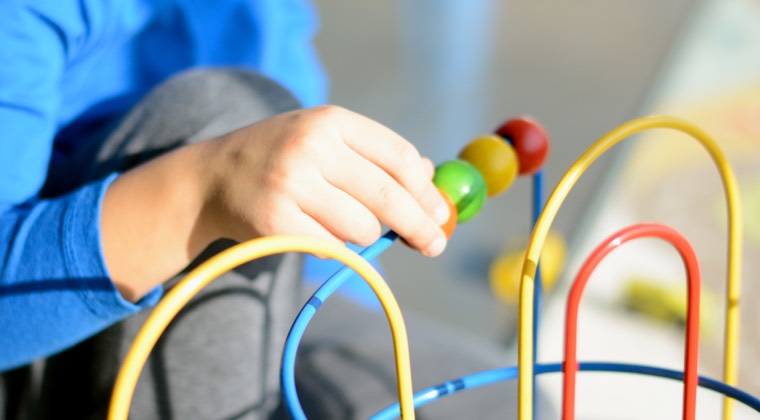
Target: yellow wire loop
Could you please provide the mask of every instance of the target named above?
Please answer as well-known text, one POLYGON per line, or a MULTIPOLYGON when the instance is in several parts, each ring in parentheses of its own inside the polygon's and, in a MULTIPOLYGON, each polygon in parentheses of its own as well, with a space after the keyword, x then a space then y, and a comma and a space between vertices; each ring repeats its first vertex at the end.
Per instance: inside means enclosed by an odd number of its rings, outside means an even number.
MULTIPOLYGON (((683 120, 664 116, 652 116, 633 120, 614 129, 591 146, 567 171, 550 196, 535 226, 527 249, 522 271, 520 293, 518 344, 518 416, 520 420, 530 420, 533 416, 533 394, 532 383, 534 362, 533 357, 533 320, 534 279, 539 256, 550 227, 562 203, 575 183, 594 161, 610 148, 627 137, 645 130, 659 128, 673 129, 689 135, 702 144, 716 164, 725 189, 728 212, 728 230, 729 234, 726 305, 724 368, 723 379, 726 384, 736 387, 738 371, 739 310, 742 230, 739 191, 735 176, 726 158, 714 140, 706 133, 697 127, 683 120)), ((726 396, 723 407, 724 420, 731 420, 733 400, 726 396)))
POLYGON ((184 305, 204 287, 220 275, 241 264, 255 259, 286 252, 304 252, 322 255, 339 260, 351 268, 364 278, 379 298, 390 325, 394 346, 398 384, 398 392, 402 418, 407 419, 414 419, 413 395, 408 339, 405 325, 398 305, 390 289, 372 265, 354 252, 342 246, 316 238, 301 236, 272 236, 239 244, 224 251, 206 261, 191 272, 174 287, 166 295, 156 307, 140 331, 132 345, 118 374, 112 395, 108 416, 109 420, 126 420, 131 402, 138 379, 149 355, 160 336, 184 305))

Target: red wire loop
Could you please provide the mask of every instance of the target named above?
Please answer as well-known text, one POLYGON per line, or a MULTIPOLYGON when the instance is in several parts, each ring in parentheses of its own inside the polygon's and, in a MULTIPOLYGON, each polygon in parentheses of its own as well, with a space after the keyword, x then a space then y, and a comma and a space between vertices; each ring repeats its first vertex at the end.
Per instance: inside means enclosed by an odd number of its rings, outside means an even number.
POLYGON ((700 280, 700 271, 696 255, 690 244, 680 233, 669 227, 659 224, 638 224, 623 229, 612 235, 598 246, 585 261, 574 282, 568 298, 566 317, 564 377, 563 398, 563 420, 574 420, 575 386, 578 367, 577 354, 577 319, 580 300, 585 286, 592 272, 608 254, 622 244, 637 238, 654 237, 662 239, 674 246, 681 256, 686 269, 688 293, 688 300, 686 324, 686 338, 684 372, 683 420, 694 420, 696 412, 696 393, 698 382, 698 355, 700 280))

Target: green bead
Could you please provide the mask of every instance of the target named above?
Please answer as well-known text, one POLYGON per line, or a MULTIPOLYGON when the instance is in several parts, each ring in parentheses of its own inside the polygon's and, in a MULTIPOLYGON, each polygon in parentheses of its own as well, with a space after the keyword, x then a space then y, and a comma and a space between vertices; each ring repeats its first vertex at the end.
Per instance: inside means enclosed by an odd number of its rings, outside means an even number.
POLYGON ((472 164, 462 160, 455 160, 442 163, 437 167, 433 178, 433 182, 437 187, 446 192, 456 206, 458 213, 458 222, 462 223, 472 218, 480 211, 484 204, 487 196, 487 187, 482 175, 472 164))

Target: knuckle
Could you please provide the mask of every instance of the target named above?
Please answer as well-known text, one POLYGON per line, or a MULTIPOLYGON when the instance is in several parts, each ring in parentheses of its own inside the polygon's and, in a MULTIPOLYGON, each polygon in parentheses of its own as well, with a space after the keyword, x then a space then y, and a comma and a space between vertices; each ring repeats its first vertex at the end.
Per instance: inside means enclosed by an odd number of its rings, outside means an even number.
POLYGON ((415 147, 408 143, 400 143, 395 153, 396 157, 392 163, 393 167, 392 170, 401 183, 409 190, 412 195, 417 196, 421 195, 424 191, 424 187, 428 179, 426 178, 428 170, 425 167, 424 161, 415 147))
POLYGON ((378 221, 373 217, 364 217, 355 223, 354 228, 352 231, 352 236, 351 241, 359 245, 365 246, 371 244, 379 238, 381 229, 378 221))
POLYGON ((293 129, 293 130, 282 144, 282 146, 285 151, 286 156, 292 156, 299 151, 306 149, 314 141, 314 137, 311 133, 311 130, 307 127, 301 127, 293 129))
POLYGON ((435 211, 436 207, 441 201, 439 193, 437 189, 434 185, 430 184, 426 186, 423 192, 418 199, 420 203, 423 208, 430 212, 435 211))
POLYGON ((275 173, 275 177, 279 179, 285 179, 292 178, 297 174, 304 172, 305 168, 309 168, 314 166, 325 159, 325 153, 327 146, 320 136, 316 135, 304 130, 293 133, 281 147, 281 153, 274 159, 269 159, 265 164, 269 165, 275 173))
POLYGON ((311 109, 311 113, 316 117, 322 119, 337 119, 342 118, 349 112, 344 108, 337 105, 328 104, 326 105, 320 105, 315 107, 311 109))
POLYGON ((377 198, 378 211, 385 212, 389 211, 399 200, 399 187, 392 181, 385 181, 380 187, 378 191, 377 198))
POLYGON ((398 164, 402 167, 415 166, 419 166, 421 163, 421 157, 418 151, 414 146, 407 142, 400 142, 396 151, 397 159, 398 164))

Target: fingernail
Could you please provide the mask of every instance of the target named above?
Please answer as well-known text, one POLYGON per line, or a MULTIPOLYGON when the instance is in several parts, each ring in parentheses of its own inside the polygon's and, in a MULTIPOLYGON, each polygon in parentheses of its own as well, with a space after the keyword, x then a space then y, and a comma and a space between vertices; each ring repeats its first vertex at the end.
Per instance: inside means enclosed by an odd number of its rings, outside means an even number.
POLYGON ((442 200, 438 207, 435 209, 433 217, 435 221, 438 225, 442 225, 446 223, 450 216, 450 211, 448 205, 442 200))
POLYGON ((447 241, 445 237, 439 236, 429 245, 425 252, 426 256, 434 257, 440 255, 445 249, 447 241))

